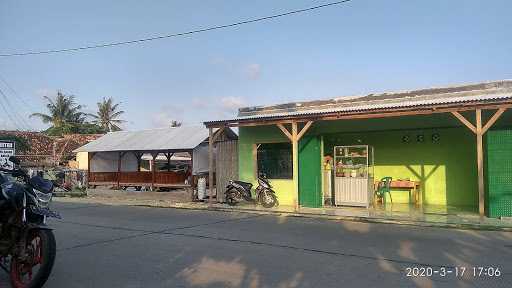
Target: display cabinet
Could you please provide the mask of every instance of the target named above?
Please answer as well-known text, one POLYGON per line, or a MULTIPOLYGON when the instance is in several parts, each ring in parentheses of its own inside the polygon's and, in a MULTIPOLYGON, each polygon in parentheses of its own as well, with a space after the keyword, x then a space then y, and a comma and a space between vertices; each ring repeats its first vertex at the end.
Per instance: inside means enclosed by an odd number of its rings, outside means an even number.
POLYGON ((374 186, 373 166, 374 164, 374 148, 368 145, 353 145, 351 146, 335 146, 334 149, 334 199, 335 205, 358 206, 368 207, 373 202, 374 186))

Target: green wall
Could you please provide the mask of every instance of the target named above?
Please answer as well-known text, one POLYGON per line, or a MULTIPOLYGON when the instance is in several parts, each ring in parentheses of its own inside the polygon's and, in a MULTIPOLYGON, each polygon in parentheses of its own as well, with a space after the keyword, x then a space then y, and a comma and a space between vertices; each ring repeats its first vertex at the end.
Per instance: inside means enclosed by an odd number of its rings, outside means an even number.
MULTIPOLYGON (((255 162, 256 160, 253 156, 253 150, 254 144, 260 143, 283 142, 289 142, 288 138, 275 126, 258 126, 254 127, 239 127, 239 176, 241 181, 251 182, 256 188, 257 184, 257 180, 255 176, 255 162)), ((278 199, 280 205, 294 205, 293 180, 275 179, 269 179, 278 199)))
MULTIPOLYGON (((417 131, 401 131, 336 134, 324 134, 324 153, 332 155, 334 145, 345 145, 368 144, 374 147, 375 155, 375 163, 374 170, 376 180, 386 176, 390 176, 394 179, 407 179, 420 181, 423 196, 422 203, 435 205, 468 206, 476 207, 478 201, 476 163, 476 149, 474 137, 462 128, 447 128, 443 129, 424 129, 417 131), (441 139, 437 143, 432 141, 431 136, 435 133, 439 134, 441 139), (424 142, 416 142, 416 135, 424 135, 424 142), (401 138, 409 134, 410 142, 404 143, 401 138)), ((409 194, 403 191, 392 191, 393 203, 409 203, 409 194)))
MULTIPOLYGON (((375 148, 375 178, 379 179, 385 176, 391 176, 395 179, 408 179, 422 181, 423 197, 422 202, 426 204, 476 207, 478 202, 475 137, 466 127, 453 127, 460 124, 454 118, 444 115, 361 120, 349 120, 316 122, 306 135, 323 135, 324 143, 324 154, 332 154, 333 145, 369 144, 375 148), (435 143, 430 138, 434 133, 440 134, 440 141, 435 143), (416 142, 416 135, 424 135, 424 142, 416 142), (410 143, 404 143, 401 138, 408 134, 410 138, 410 143), (385 131, 376 130, 389 129, 385 131)), ((276 126, 258 126, 256 127, 241 127, 239 131, 239 170, 241 180, 255 183, 252 151, 254 143, 277 142, 289 141, 276 126)), ((293 205, 293 184, 291 180, 272 180, 281 205, 293 205)), ((409 201, 409 196, 407 192, 393 191, 393 203, 405 203, 409 201)))

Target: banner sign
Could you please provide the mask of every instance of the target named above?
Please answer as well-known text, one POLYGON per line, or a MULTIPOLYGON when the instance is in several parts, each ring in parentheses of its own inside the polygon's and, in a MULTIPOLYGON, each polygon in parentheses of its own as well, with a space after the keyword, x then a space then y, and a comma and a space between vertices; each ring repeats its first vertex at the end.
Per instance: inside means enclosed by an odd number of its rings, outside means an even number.
POLYGON ((10 160, 9 162, 9 157, 14 156, 15 156, 15 142, 11 141, 0 140, 0 168, 9 169, 11 170, 14 169, 14 165, 10 160))

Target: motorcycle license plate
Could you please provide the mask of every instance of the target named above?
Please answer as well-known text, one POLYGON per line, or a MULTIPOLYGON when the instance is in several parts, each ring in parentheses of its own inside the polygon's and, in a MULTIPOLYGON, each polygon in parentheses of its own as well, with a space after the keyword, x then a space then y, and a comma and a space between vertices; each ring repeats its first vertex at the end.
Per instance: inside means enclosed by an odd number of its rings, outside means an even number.
POLYGON ((52 211, 47 208, 41 208, 34 206, 30 206, 30 209, 32 213, 37 214, 43 216, 51 217, 55 218, 62 219, 60 215, 56 212, 52 211))

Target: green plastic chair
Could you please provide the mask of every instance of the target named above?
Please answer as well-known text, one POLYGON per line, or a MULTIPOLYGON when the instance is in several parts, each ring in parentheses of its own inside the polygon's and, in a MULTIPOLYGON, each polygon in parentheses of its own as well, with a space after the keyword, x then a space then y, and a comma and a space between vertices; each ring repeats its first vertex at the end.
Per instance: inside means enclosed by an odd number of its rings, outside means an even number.
POLYGON ((388 193, 392 204, 391 188, 390 187, 392 179, 392 177, 386 176, 388 177, 383 177, 378 184, 376 194, 384 199, 385 199, 385 193, 388 193))

